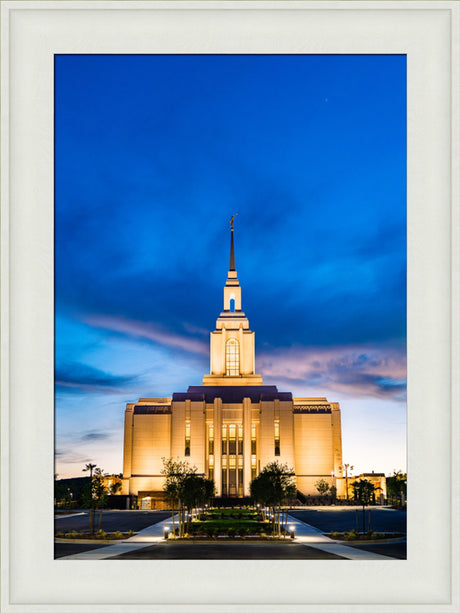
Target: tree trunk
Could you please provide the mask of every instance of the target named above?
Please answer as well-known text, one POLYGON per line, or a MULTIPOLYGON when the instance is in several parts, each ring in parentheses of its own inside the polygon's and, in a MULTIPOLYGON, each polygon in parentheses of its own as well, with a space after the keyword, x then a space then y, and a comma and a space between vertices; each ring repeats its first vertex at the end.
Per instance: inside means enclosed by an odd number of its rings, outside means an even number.
POLYGON ((172 503, 172 526, 173 536, 175 539, 175 516, 174 507, 174 503, 172 503))
POLYGON ((101 508, 100 513, 98 528, 98 531, 101 530, 102 516, 102 512, 103 512, 101 508))
POLYGON ((365 505, 363 505, 363 535, 365 532, 365 505))

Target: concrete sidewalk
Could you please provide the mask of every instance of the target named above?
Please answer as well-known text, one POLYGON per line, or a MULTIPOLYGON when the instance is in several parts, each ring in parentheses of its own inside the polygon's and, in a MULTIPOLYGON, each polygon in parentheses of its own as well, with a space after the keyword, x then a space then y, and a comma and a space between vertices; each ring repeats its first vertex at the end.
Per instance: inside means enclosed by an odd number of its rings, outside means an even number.
POLYGON ((358 560, 394 560, 394 558, 371 552, 357 549, 337 542, 326 536, 319 530, 289 515, 288 516, 288 527, 292 526, 295 530, 295 541, 320 550, 338 555, 347 559, 358 560))
MULTIPOLYGON (((76 559, 85 560, 93 560, 106 559, 146 547, 164 540, 164 529, 166 525, 172 530, 172 518, 167 519, 152 525, 140 531, 134 536, 122 541, 117 541, 113 544, 107 545, 102 548, 95 549, 59 558, 59 560, 72 560, 76 559)), ((175 519, 177 526, 177 516, 175 519)))

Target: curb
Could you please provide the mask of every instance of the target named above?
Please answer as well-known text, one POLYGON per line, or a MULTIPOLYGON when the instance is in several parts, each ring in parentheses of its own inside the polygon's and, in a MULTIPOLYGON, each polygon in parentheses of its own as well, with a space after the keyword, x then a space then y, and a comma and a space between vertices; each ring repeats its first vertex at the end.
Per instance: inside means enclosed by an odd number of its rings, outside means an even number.
POLYGON ((54 543, 65 543, 88 544, 114 544, 123 543, 129 540, 125 538, 121 539, 112 539, 108 540, 102 539, 96 539, 60 538, 58 537, 54 539, 54 543))
POLYGON ((393 543, 404 542, 407 537, 397 537, 399 538, 387 539, 382 539, 360 540, 339 540, 331 539, 334 543, 338 544, 349 545, 372 544, 380 544, 393 543))

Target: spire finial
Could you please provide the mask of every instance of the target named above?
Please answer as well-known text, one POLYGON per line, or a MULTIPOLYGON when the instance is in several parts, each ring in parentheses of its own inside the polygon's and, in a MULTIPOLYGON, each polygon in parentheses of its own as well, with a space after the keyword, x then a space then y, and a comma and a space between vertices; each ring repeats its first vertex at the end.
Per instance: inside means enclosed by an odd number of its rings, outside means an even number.
POLYGON ((234 219, 238 213, 236 213, 236 214, 232 216, 230 220, 231 234, 230 258, 230 266, 229 270, 233 271, 235 270, 234 251, 234 240, 233 236, 234 228, 234 219))

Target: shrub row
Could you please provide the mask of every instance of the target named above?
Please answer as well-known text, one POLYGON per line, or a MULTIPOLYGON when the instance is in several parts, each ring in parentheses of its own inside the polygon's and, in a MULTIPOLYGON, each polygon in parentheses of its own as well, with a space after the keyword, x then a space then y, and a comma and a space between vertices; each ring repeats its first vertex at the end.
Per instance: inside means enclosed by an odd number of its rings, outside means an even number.
POLYGON ((375 532, 371 530, 363 534, 357 533, 354 529, 349 532, 345 532, 341 533, 333 531, 329 534, 332 539, 341 539, 350 541, 355 540, 372 540, 385 537, 387 535, 379 535, 375 532))
POLYGON ((81 539, 91 539, 114 540, 119 539, 128 538, 135 535, 135 533, 132 529, 125 533, 118 531, 111 533, 107 533, 101 529, 97 533, 92 536, 88 533, 82 531, 80 532, 73 530, 69 532, 57 531, 55 536, 58 538, 81 539))

